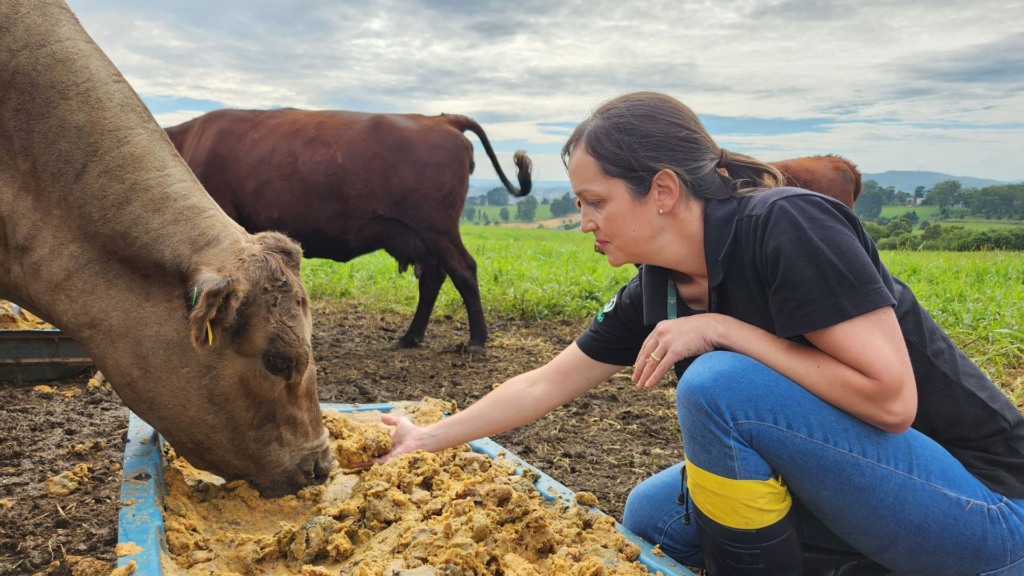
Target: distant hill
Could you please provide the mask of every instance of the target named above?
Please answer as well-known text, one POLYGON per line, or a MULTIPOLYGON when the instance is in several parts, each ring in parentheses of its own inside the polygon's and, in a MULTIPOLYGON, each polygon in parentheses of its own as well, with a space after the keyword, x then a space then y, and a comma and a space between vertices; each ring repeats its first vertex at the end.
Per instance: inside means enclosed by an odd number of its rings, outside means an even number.
POLYGON ((982 188, 994 185, 1009 184, 1007 182, 990 179, 952 175, 926 171, 888 171, 880 173, 862 173, 862 181, 873 180, 884 188, 891 186, 897 190, 912 194, 918 186, 923 186, 926 190, 932 188, 936 183, 952 180, 958 180, 963 188, 982 188))

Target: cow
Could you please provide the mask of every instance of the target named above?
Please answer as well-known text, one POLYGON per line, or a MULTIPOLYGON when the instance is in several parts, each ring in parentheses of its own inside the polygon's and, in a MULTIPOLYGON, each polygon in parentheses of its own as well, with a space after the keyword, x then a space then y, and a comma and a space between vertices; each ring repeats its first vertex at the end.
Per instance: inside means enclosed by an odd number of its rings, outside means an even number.
POLYGON ((517 198, 527 195, 531 188, 531 161, 524 151, 514 153, 519 189, 512 185, 504 174, 486 134, 477 122, 463 115, 378 114, 333 110, 313 111, 288 108, 275 110, 214 110, 165 131, 208 192, 232 218, 249 231, 278 230, 301 242, 305 256, 345 262, 382 248, 398 261, 400 272, 412 264, 419 281, 419 299, 413 319, 398 343, 403 348, 420 344, 442 284, 449 276, 465 303, 469 324, 468 351, 483 350, 488 333, 480 298, 475 261, 462 242, 459 224, 474 164, 472 143, 462 134, 468 129, 477 135, 506 189, 517 198))
POLYGON ((813 191, 835 198, 852 209, 862 190, 862 175, 854 164, 841 156, 831 154, 803 157, 773 162, 770 163, 780 170, 786 179, 786 185, 813 191))
POLYGON ((230 219, 206 193, 131 87, 61 0, 5 0, 0 3, 0 223, 0 296, 27 308, 81 344, 127 407, 157 430, 190 463, 230 480, 246 479, 265 496, 283 495, 327 477, 334 463, 320 412, 312 347, 310 301, 300 278, 301 247, 280 233, 250 234, 230 219))

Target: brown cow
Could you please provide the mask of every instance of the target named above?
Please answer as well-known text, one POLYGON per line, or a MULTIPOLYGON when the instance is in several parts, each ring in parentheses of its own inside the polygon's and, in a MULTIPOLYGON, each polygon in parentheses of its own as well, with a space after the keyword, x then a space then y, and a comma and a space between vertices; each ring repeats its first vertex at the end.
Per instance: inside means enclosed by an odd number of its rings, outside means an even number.
POLYGON ((267 111, 249 110, 217 110, 165 130, 212 197, 235 220, 251 232, 274 230, 285 232, 302 244, 306 257, 330 259, 343 262, 382 248, 398 261, 401 272, 411 263, 419 280, 419 300, 413 320, 399 342, 404 347, 420 344, 444 279, 449 275, 465 302, 470 328, 469 349, 478 351, 485 345, 487 330, 480 299, 475 261, 462 243, 459 224, 473 167, 473 147, 462 131, 470 130, 478 136, 506 188, 515 196, 525 196, 531 190, 530 160, 523 150, 515 154, 520 189, 513 187, 504 175, 484 131, 474 120, 460 115, 375 114, 340 111, 308 111, 287 109, 267 111))
POLYGON ((785 160, 771 163, 784 174, 787 185, 817 192, 839 200, 852 209, 862 190, 862 174, 852 162, 838 155, 819 155, 785 160))
POLYGON ((328 473, 333 462, 319 408, 312 348, 309 302, 299 274, 301 248, 293 241, 278 233, 251 235, 231 220, 205 192, 129 85, 60 0, 3 0, 0 9, 0 297, 17 302, 80 342, 128 407, 155 428, 191 463, 229 479, 248 479, 267 497, 291 492, 328 473))

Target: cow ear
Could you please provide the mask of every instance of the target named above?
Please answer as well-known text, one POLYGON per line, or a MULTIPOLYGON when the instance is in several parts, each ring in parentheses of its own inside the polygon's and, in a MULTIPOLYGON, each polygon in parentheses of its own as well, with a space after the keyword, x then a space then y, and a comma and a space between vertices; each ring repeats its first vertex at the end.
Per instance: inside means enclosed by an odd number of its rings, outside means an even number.
POLYGON ((241 299, 236 283, 230 277, 208 272, 201 272, 195 279, 188 297, 190 307, 189 320, 190 341, 194 347, 212 346, 215 341, 214 335, 218 333, 222 334, 233 324, 241 299))
POLYGON ((263 232, 256 235, 256 242, 263 248, 268 251, 279 255, 293 271, 299 272, 303 253, 300 245, 294 240, 284 234, 277 232, 263 232))

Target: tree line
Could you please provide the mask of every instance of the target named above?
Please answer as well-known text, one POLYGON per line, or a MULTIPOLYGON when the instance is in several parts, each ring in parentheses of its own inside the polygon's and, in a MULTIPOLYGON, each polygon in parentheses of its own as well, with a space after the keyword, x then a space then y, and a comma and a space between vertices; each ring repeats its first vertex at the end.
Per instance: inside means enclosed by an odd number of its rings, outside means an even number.
MULTIPOLYGON (((1024 251, 1024 184, 995 185, 982 188, 964 188, 958 180, 941 181, 929 189, 919 185, 912 193, 897 190, 892 186, 884 187, 874 180, 866 180, 854 208, 868 232, 881 249, 918 249, 959 251, 982 250, 1007 250, 1024 251), (1021 223, 1020 227, 1005 227, 986 229, 962 225, 965 218, 1021 223), (881 217, 885 206, 903 206, 908 210, 899 216, 889 218, 881 217), (922 210, 928 217, 919 218, 918 207, 934 207, 922 210)), ((487 225, 513 220, 510 197, 505 188, 498 186, 481 195, 467 198, 462 218, 467 221, 487 225), (490 211, 478 209, 484 206, 501 206, 496 218, 490 211)), ((567 191, 562 197, 538 202, 536 197, 528 196, 515 203, 514 212, 516 222, 534 222, 539 204, 548 205, 552 217, 557 218, 574 214, 577 210, 574 197, 567 191)))
POLYGON ((919 186, 912 195, 890 187, 881 187, 874 179, 863 183, 862 193, 855 203, 855 211, 864 223, 868 232, 882 249, 920 249, 961 251, 982 250, 1024 250, 1024 222, 1017 228, 971 229, 956 222, 965 218, 1011 221, 1024 221, 1024 184, 995 185, 982 188, 964 188, 958 180, 950 180, 938 183, 929 189, 919 186), (908 212, 894 218, 882 218, 881 214, 883 206, 908 206, 908 212), (920 219, 915 208, 919 206, 935 206, 929 211, 930 219, 920 219))
POLYGON ((895 190, 892 186, 883 188, 875 180, 869 180, 863 183, 863 190, 855 205, 855 211, 863 220, 874 220, 880 216, 882 207, 886 205, 906 205, 937 206, 941 218, 948 218, 965 215, 988 219, 1024 220, 1024 184, 1011 184, 990 186, 978 189, 962 187, 960 181, 952 180, 937 183, 929 190, 920 185, 913 194, 895 190))
MULTIPOLYGON (((462 218, 467 221, 489 225, 498 221, 509 222, 512 218, 512 213, 508 208, 510 201, 510 196, 505 188, 500 186, 491 189, 486 194, 468 197, 462 213, 462 218), (492 219, 489 213, 478 209, 483 206, 494 206, 501 207, 498 213, 497 219, 492 219)), ((535 196, 527 196, 515 203, 515 220, 521 222, 533 222, 536 218, 538 205, 549 205, 551 216, 557 218, 575 213, 577 209, 573 198, 567 191, 563 196, 552 200, 546 198, 539 202, 535 196)))

